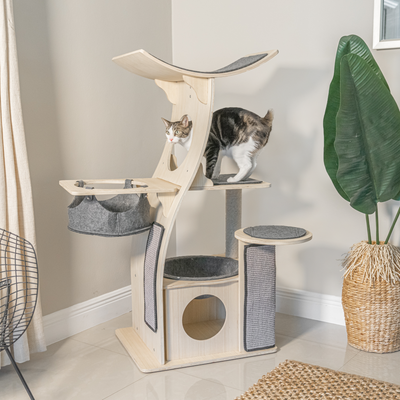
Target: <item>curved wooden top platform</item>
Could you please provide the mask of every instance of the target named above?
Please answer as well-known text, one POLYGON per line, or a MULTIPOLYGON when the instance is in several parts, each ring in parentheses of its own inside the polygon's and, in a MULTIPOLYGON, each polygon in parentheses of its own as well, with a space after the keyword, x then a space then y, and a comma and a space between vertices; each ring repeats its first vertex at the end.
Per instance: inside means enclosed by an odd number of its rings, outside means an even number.
POLYGON ((146 78, 175 82, 184 81, 183 76, 188 76, 200 78, 212 78, 233 76, 247 71, 253 69, 266 62, 278 54, 278 50, 272 50, 250 55, 239 59, 223 68, 214 71, 208 72, 195 71, 175 66, 163 61, 141 49, 136 51, 112 58, 115 63, 131 72, 146 78))

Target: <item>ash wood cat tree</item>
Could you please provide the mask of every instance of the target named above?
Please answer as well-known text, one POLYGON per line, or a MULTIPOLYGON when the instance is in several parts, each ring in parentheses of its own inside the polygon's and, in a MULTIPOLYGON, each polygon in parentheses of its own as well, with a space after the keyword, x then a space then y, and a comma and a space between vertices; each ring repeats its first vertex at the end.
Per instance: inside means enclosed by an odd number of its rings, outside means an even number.
MULTIPOLYGON (((142 50, 138 50, 113 59, 117 64, 131 72, 154 81, 166 94, 168 99, 173 105, 171 120, 175 121, 187 113, 193 121, 193 139, 189 152, 179 167, 173 154, 173 144, 166 142, 162 155, 152 178, 132 179, 136 187, 131 189, 87 189, 77 186, 76 181, 60 181, 61 186, 74 196, 138 193, 147 193, 151 205, 154 209, 156 226, 163 229, 155 256, 154 283, 154 322, 149 324, 146 316, 144 295, 145 267, 145 255, 148 243, 148 233, 134 235, 131 261, 132 293, 132 327, 117 330, 116 335, 142 372, 156 371, 276 352, 276 347, 255 351, 246 351, 243 344, 243 301, 244 281, 243 270, 236 276, 223 279, 193 281, 165 279, 164 274, 167 248, 173 226, 183 199, 188 190, 226 190, 226 257, 237 258, 238 246, 234 234, 241 226, 241 189, 258 189, 270 187, 268 182, 216 185, 204 176, 201 162, 207 141, 213 113, 214 91, 214 79, 236 75, 257 67, 277 55, 277 49, 242 58, 222 69, 212 72, 198 72, 177 67, 162 61, 142 50), (199 308, 190 301, 200 297, 206 305, 199 308), (218 334, 212 336, 217 324, 218 334), (186 322, 186 332, 183 326, 186 322)), ((124 180, 90 180, 83 180, 87 185, 108 184, 123 184, 124 180)))

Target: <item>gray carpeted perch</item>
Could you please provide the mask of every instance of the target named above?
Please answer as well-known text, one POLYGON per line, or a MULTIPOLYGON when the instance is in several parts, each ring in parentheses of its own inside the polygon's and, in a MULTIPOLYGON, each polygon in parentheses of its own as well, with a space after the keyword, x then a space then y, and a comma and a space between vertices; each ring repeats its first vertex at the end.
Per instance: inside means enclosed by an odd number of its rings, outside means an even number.
POLYGON ((255 238, 277 240, 292 239, 301 237, 306 234, 306 230, 302 228, 293 227, 287 226, 265 225, 258 226, 245 228, 243 232, 248 235, 255 238))

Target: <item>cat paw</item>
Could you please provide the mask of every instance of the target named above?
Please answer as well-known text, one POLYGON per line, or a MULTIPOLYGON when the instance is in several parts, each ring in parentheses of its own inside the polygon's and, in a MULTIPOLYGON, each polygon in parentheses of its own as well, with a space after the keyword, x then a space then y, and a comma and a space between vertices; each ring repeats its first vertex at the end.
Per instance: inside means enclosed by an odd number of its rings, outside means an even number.
POLYGON ((239 180, 237 180, 233 177, 229 177, 227 180, 227 182, 232 183, 232 182, 236 182, 239 180))

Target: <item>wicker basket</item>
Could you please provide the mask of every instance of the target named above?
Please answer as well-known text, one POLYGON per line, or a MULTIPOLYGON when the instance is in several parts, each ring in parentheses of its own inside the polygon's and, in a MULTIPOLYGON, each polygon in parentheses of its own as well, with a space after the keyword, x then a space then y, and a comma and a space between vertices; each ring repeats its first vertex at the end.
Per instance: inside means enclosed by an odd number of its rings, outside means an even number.
POLYGON ((365 282, 364 275, 364 268, 359 267, 354 270, 351 275, 344 278, 342 294, 342 303, 344 311, 348 339, 348 343, 355 348, 370 352, 383 353, 394 352, 400 350, 400 282, 390 284, 380 277, 373 282, 365 282))

